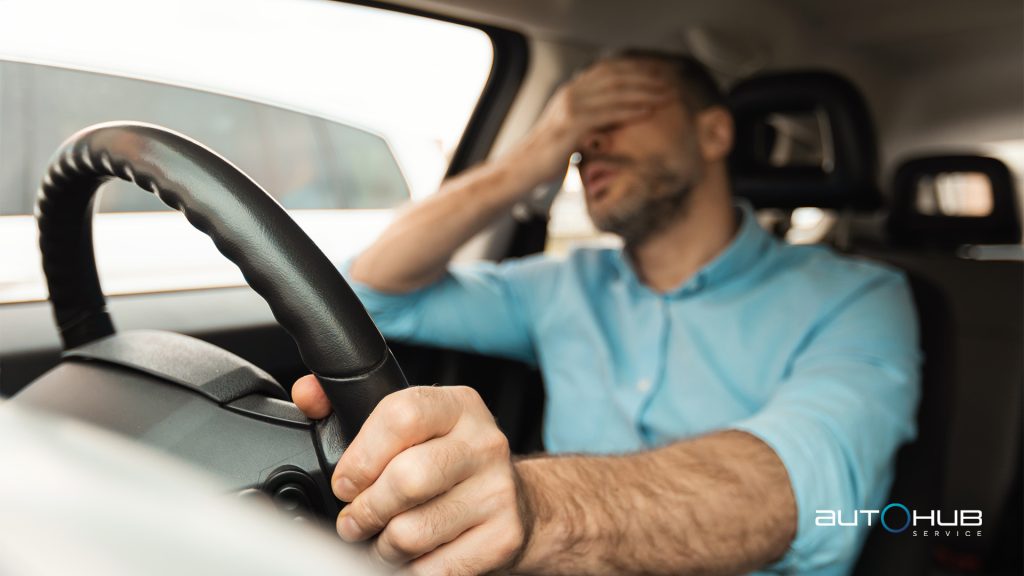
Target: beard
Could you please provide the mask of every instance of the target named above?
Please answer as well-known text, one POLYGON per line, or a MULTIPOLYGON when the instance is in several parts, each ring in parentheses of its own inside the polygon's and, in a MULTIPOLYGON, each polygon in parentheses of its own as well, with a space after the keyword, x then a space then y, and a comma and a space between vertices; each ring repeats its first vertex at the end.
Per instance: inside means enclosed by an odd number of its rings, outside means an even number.
POLYGON ((622 198, 604 214, 591 214, 594 224, 599 230, 620 236, 628 248, 642 243, 685 215, 689 206, 694 186, 700 180, 699 163, 694 157, 688 174, 680 174, 678 170, 671 169, 665 159, 656 157, 642 160, 615 159, 623 168, 632 171, 636 175, 635 182, 624 193, 622 198))

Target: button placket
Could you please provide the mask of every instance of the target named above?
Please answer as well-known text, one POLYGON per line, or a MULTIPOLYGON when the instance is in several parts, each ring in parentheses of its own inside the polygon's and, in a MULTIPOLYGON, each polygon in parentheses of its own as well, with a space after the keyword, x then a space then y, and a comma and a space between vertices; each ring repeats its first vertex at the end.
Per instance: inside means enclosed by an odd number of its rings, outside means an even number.
POLYGON ((658 301, 659 309, 656 346, 650 349, 655 351, 648 376, 641 377, 635 384, 635 388, 641 400, 636 415, 636 421, 643 434, 647 434, 647 427, 644 421, 644 415, 650 405, 654 393, 657 387, 661 385, 665 375, 665 370, 667 363, 669 329, 670 329, 671 298, 664 294, 658 301))

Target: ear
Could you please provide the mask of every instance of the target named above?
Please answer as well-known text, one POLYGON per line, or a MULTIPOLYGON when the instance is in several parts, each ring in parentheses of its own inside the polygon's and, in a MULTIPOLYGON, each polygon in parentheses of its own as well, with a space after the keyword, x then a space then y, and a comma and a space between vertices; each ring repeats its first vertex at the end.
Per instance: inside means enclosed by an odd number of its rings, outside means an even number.
POLYGON ((734 124, 730 112, 722 106, 713 106, 698 113, 696 117, 696 125, 700 150, 704 161, 710 163, 725 159, 732 149, 734 134, 734 124))

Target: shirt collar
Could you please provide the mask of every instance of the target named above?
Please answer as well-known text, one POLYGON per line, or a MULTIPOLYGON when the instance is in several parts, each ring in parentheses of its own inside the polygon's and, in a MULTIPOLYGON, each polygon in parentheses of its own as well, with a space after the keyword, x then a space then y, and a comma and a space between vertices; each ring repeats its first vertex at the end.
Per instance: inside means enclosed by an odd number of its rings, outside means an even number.
MULTIPOLYGON (((720 285, 748 270, 768 249, 772 237, 758 224, 752 207, 746 200, 738 199, 735 204, 739 222, 737 233, 725 249, 681 285, 665 293, 665 297, 680 297, 712 287, 720 285)), ((626 279, 633 288, 649 289, 641 283, 633 267, 628 253, 623 249, 615 250, 616 256, 613 260, 621 277, 626 279)))

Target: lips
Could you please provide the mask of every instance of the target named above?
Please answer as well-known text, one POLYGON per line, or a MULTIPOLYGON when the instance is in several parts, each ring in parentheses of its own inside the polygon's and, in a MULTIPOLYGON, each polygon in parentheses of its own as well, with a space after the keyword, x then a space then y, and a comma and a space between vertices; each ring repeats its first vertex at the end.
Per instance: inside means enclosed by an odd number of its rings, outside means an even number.
POLYGON ((594 162, 585 166, 581 175, 586 193, 594 200, 600 199, 604 194, 608 187, 618 174, 618 169, 609 163, 599 162, 594 162))

